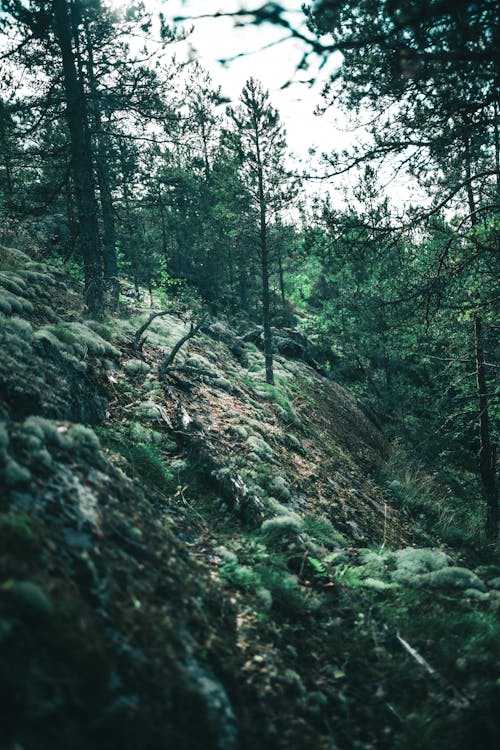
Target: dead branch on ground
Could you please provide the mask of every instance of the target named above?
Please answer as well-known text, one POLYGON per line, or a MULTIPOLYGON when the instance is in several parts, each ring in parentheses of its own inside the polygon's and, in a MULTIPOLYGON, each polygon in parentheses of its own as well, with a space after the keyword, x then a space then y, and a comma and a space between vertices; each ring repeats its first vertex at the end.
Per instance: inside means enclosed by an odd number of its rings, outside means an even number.
POLYGON ((169 314, 170 311, 166 310, 152 313, 149 318, 136 332, 134 336, 133 347, 135 351, 141 352, 145 341, 144 334, 153 321, 158 317, 163 316, 169 314))

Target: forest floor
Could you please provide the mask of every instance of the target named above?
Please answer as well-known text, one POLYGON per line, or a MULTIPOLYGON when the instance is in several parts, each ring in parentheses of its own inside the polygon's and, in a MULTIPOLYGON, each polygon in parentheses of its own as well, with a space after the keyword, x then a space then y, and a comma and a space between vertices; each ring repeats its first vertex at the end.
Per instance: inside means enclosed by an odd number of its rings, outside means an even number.
POLYGON ((49 748, 173 748, 362 750, 370 748, 497 748, 500 732, 497 711, 500 686, 500 568, 491 555, 472 561, 423 530, 400 510, 401 480, 390 473, 392 448, 354 395, 301 360, 275 355, 275 386, 265 384, 263 352, 221 321, 210 320, 180 350, 168 375, 160 376, 158 369, 177 341, 189 332, 190 321, 172 313, 157 318, 147 330, 141 350, 134 349, 134 334, 151 313, 130 297, 120 316, 98 323, 82 319, 80 286, 59 271, 14 250, 0 250, 0 488, 0 748, 34 750, 49 748))

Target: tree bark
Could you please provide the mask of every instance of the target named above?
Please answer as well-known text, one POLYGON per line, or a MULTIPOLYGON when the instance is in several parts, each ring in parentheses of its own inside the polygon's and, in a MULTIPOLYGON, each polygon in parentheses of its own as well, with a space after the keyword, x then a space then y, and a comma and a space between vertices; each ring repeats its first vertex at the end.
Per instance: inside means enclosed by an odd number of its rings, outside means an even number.
POLYGON ((120 288, 119 286, 116 247, 117 238, 114 217, 114 210, 109 175, 109 167, 108 154, 103 134, 102 121, 94 69, 94 60, 90 28, 87 20, 85 24, 87 55, 87 70, 91 99, 91 108, 93 120, 95 144, 96 144, 95 155, 96 169, 102 218, 103 244, 104 278, 111 295, 111 309, 114 313, 118 309, 120 288))
POLYGON ((268 240, 266 206, 266 199, 264 187, 264 183, 263 166, 260 152, 258 132, 258 126, 256 125, 255 130, 256 156, 258 175, 258 196, 260 215, 260 240, 261 262, 262 284, 262 312, 264 339, 264 351, 266 378, 267 383, 274 385, 273 358, 270 306, 269 273, 268 240))
POLYGON ((70 135, 71 149, 71 162, 74 179, 75 198, 79 224, 79 238, 84 268, 85 290, 85 300, 88 312, 92 317, 101 318, 103 313, 103 296, 102 255, 98 223, 98 213, 93 172, 92 158, 88 148, 88 119, 83 82, 78 77, 72 45, 72 34, 67 0, 53 0, 56 35, 61 55, 66 106, 66 116, 70 135))
MULTIPOLYGON (((483 341, 483 331, 481 318, 477 315, 474 319, 474 338, 476 373, 476 381, 479 411, 479 470, 483 496, 486 506, 486 519, 485 530, 486 536, 489 541, 495 542, 498 537, 499 515, 499 508, 496 484, 496 450, 491 441, 488 407, 488 396, 483 341)), ((470 179, 471 175, 471 160, 469 140, 465 138, 465 166, 467 182, 467 193, 471 222, 473 226, 477 225, 477 216, 475 208, 475 201, 470 179)))
POLYGON ((483 331, 481 319, 477 316, 474 320, 474 332, 476 376, 479 410, 479 438, 480 442, 479 455, 479 465, 483 496, 486 504, 486 524, 485 528, 487 539, 493 542, 497 541, 499 521, 499 507, 496 483, 496 452, 495 447, 491 442, 488 409, 487 386, 483 342, 483 331))

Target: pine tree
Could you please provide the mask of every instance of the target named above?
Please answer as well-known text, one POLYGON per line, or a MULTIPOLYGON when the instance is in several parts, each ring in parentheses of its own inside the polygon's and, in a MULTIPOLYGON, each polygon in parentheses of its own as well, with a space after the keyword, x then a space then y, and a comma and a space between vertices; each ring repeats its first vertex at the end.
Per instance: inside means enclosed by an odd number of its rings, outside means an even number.
POLYGON ((227 142, 238 156, 241 166, 241 174, 245 185, 250 194, 257 213, 258 233, 257 245, 260 259, 262 287, 262 314, 266 376, 267 383, 274 384, 273 365, 273 351, 271 325, 270 288, 271 261, 269 243, 270 224, 283 206, 285 181, 284 157, 286 145, 284 133, 277 110, 270 104, 269 95, 258 81, 251 78, 246 83, 241 94, 240 103, 236 108, 229 107, 227 111, 230 125, 227 135, 227 142))

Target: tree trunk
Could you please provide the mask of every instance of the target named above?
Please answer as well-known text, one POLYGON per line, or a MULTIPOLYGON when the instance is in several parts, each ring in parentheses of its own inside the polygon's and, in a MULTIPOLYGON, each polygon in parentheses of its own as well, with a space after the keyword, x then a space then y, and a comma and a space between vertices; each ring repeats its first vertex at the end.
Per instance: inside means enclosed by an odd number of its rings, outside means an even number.
POLYGON ((486 535, 489 541, 495 542, 498 536, 499 514, 499 507, 496 483, 496 452, 495 447, 491 442, 488 409, 487 386, 484 355, 482 320, 477 316, 474 320, 474 333, 476 376, 479 410, 479 465, 483 496, 486 504, 486 535))
POLYGON ((285 297, 285 293, 284 274, 282 260, 282 255, 281 246, 278 249, 278 262, 279 276, 280 292, 283 305, 285 305, 286 300, 285 297))
MULTIPOLYGON (((499 513, 498 498, 496 486, 495 465, 495 447, 491 442, 488 408, 488 397, 483 344, 482 321, 478 316, 474 318, 474 335, 476 378, 479 412, 479 470, 482 488, 482 492, 486 505, 486 520, 485 529, 487 540, 496 541, 498 534, 499 513)), ((472 226, 476 226, 478 221, 475 202, 471 180, 471 165, 470 144, 466 137, 465 142, 465 168, 467 183, 466 190, 472 226)))
POLYGON ((103 313, 102 253, 99 232, 92 159, 88 147, 88 120, 83 83, 77 74, 72 44, 71 24, 66 0, 53 0, 56 35, 61 54, 66 105, 66 114, 70 136, 72 168, 74 179, 75 197, 80 230, 79 236, 84 268, 85 288, 85 300, 88 312, 91 316, 99 318, 103 313))
POLYGON ((92 44, 88 21, 85 26, 87 50, 87 68, 91 99, 96 148, 95 157, 102 219, 104 262, 104 278, 111 295, 111 309, 114 313, 118 308, 120 287, 119 287, 116 245, 117 241, 112 197, 109 176, 108 154, 103 135, 102 121, 94 70, 94 64, 92 44))
POLYGON ((266 379, 267 383, 274 384, 272 341, 270 307, 269 277, 267 245, 267 231, 265 225, 265 211, 264 213, 264 227, 262 227, 262 217, 261 220, 261 258, 262 280, 262 310, 264 341, 264 348, 266 379))
POLYGON ((258 131, 256 127, 255 133, 256 137, 256 149, 258 176, 258 195, 260 214, 260 240, 261 262, 262 284, 262 313, 264 340, 264 354, 265 360, 266 382, 274 386, 273 357, 270 305, 269 276, 268 239, 266 208, 266 198, 264 188, 264 178, 259 145, 258 131))
POLYGON ((0 153, 2 156, 2 160, 5 171, 6 198, 9 203, 11 202, 13 195, 13 183, 11 159, 11 152, 9 134, 9 117, 7 108, 0 99, 0 153))

